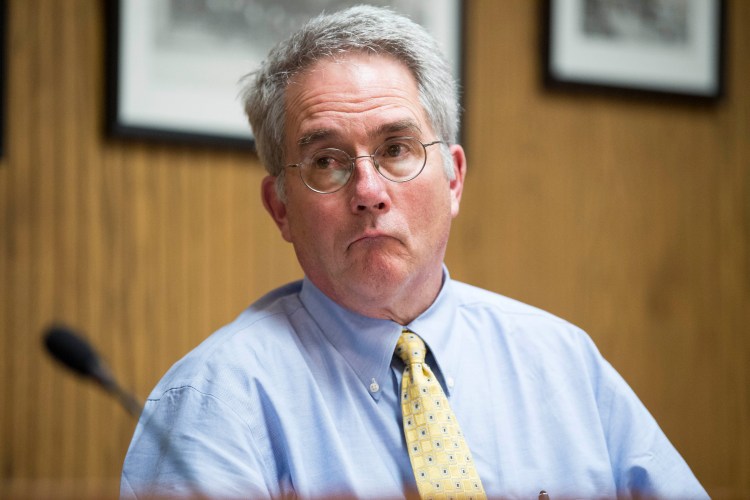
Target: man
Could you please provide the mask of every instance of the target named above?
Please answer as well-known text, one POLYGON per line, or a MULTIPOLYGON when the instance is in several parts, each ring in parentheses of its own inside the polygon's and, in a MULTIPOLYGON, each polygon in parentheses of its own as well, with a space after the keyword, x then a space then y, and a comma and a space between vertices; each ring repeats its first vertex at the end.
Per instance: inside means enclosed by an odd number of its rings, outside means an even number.
POLYGON ((458 120, 457 89, 432 39, 418 26, 386 9, 358 7, 313 20, 275 50, 245 85, 246 110, 255 133, 259 155, 270 174, 262 183, 263 204, 295 251, 306 278, 269 293, 176 364, 152 392, 125 461, 121 495, 198 495, 239 498, 403 498, 534 498, 544 489, 551 498, 638 496, 702 498, 706 493, 635 395, 579 329, 544 312, 497 295, 451 280, 443 262, 452 219, 458 214, 467 165, 462 147, 455 143, 458 120))

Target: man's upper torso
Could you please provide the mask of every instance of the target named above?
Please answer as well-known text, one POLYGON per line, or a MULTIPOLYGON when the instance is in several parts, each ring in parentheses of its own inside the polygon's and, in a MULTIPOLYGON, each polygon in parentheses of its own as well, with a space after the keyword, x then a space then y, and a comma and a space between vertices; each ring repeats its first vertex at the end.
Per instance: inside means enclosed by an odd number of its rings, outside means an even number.
MULTIPOLYGON (((392 321, 367 318, 336 305, 307 280, 285 286, 263 298, 177 363, 152 392, 124 464, 122 494, 199 492, 213 496, 251 498, 297 496, 304 498, 354 497, 363 498, 399 498, 415 486, 402 432, 398 392, 403 364, 392 355, 402 327, 392 321)), ((534 498, 543 489, 553 498, 610 497, 634 491, 660 497, 689 498, 706 494, 632 391, 598 352, 586 334, 563 320, 512 300, 448 279, 445 283, 435 303, 407 327, 424 339, 431 353, 427 360, 440 380, 462 428, 489 497, 534 498)))

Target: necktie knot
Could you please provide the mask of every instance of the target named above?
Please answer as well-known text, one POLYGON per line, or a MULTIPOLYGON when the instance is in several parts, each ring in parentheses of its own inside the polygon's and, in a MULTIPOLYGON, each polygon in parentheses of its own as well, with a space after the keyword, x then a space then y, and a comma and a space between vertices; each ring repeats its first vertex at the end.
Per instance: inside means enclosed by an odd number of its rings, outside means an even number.
POLYGON ((404 328, 397 343, 396 349, 396 353, 403 361, 407 366, 417 363, 424 364, 426 353, 426 347, 422 339, 418 335, 404 328))

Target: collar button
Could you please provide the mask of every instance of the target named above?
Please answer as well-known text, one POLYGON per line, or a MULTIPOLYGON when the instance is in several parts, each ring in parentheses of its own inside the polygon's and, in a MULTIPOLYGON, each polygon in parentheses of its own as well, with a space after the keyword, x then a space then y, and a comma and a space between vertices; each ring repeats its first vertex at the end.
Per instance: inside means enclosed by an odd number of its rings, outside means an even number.
POLYGON ((374 378, 373 378, 369 387, 369 389, 371 393, 375 393, 379 391, 380 388, 379 385, 374 378))

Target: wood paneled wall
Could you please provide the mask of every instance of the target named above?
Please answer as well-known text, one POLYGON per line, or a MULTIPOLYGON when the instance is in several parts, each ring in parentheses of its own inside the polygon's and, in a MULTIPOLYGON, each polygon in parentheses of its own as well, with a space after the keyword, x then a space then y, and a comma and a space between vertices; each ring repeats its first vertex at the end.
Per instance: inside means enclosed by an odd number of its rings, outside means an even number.
MULTIPOLYGON (((465 144, 469 155, 468 185, 447 258, 453 276, 545 308, 584 327, 649 407, 713 497, 738 499, 750 491, 750 259, 750 30, 750 2, 730 0, 727 45, 728 91, 725 100, 710 106, 618 96, 548 93, 539 84, 539 5, 527 0, 470 0, 466 2, 465 144)), ((60 370, 41 351, 40 332, 53 321, 63 321, 86 331, 124 384, 143 397, 176 359, 266 291, 301 275, 290 247, 282 242, 257 198, 262 170, 253 154, 188 146, 111 140, 103 135, 104 44, 103 2, 92 0, 9 0, 7 148, 0 165, 0 497, 116 497, 119 469, 135 423, 105 395, 60 370)))

